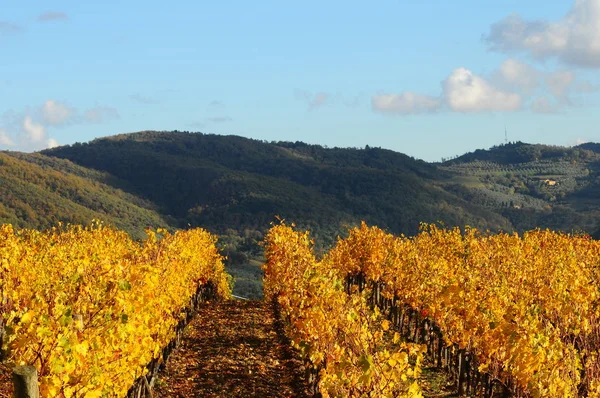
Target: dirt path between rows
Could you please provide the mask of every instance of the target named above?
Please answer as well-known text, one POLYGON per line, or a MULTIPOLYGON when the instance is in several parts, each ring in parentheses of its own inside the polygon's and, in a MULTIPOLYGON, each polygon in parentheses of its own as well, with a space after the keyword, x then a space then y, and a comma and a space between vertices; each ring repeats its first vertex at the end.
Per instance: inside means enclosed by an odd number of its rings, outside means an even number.
POLYGON ((171 356, 165 369, 160 376, 155 392, 154 397, 308 397, 306 384, 303 376, 302 363, 284 340, 279 325, 275 320, 272 309, 263 301, 230 301, 219 303, 208 303, 201 309, 187 327, 181 343, 171 356))

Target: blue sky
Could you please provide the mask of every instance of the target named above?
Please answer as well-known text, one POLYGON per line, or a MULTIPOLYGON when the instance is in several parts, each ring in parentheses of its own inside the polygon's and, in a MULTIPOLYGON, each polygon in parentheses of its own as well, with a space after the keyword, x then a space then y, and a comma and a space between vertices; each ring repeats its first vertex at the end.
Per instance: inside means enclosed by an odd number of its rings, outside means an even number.
POLYGON ((160 2, 136 1, 120 2, 28 1, 4 0, 0 12, 0 149, 32 151, 59 144, 82 142, 107 135, 145 130, 184 130, 237 135, 267 140, 303 141, 331 146, 381 146, 431 161, 502 143, 506 124, 509 139, 569 146, 584 141, 600 141, 600 0, 530 1, 497 0, 479 1, 307 1, 290 4, 278 1, 160 2))

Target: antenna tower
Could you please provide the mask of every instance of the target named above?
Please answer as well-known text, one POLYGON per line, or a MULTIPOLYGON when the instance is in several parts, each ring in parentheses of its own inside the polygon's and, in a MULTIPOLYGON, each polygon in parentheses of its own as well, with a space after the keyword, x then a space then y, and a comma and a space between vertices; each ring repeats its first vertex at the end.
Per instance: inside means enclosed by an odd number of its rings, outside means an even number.
POLYGON ((505 125, 505 145, 509 144, 508 143, 507 134, 507 130, 505 125))

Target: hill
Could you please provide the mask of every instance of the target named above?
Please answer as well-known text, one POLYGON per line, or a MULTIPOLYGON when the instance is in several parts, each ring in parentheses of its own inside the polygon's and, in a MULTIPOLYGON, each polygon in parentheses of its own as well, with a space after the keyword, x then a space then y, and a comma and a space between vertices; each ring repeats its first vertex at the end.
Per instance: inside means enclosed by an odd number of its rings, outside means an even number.
POLYGON ((516 143, 476 151, 440 164, 429 163, 392 151, 379 148, 329 148, 297 142, 267 142, 235 136, 223 136, 197 133, 145 131, 108 137, 30 154, 0 152, 0 221, 28 227, 45 228, 59 221, 85 223, 98 217, 140 236, 146 226, 164 225, 171 227, 202 226, 222 235, 230 253, 257 251, 255 244, 276 215, 312 230, 320 247, 329 245, 332 237, 361 220, 380 226, 396 234, 415 234, 420 223, 441 221, 447 225, 471 225, 481 229, 519 231, 537 227, 594 233, 600 229, 600 154, 593 150, 597 144, 585 144, 572 148, 516 143))
POLYGON ((148 202, 117 188, 124 184, 109 174, 84 168, 66 160, 46 156, 38 153, 28 154, 13 152, 0 152, 0 222, 12 224, 20 228, 47 228, 60 222, 69 223, 86 224, 95 219, 103 220, 127 231, 135 237, 142 237, 147 226, 155 227, 168 225, 167 221, 157 213, 155 206, 148 202))
POLYGON ((444 162, 445 165, 470 163, 474 161, 487 162, 503 165, 510 165, 553 160, 570 161, 576 161, 597 160, 593 148, 599 148, 600 144, 588 143, 573 147, 556 146, 537 144, 531 144, 520 142, 516 142, 495 146, 488 150, 483 149, 479 149, 473 152, 467 153, 454 159, 444 162))
POLYGON ((473 202, 494 210, 510 220, 516 230, 530 229, 535 227, 592 232, 600 226, 600 153, 594 151, 598 144, 586 144, 575 147, 565 147, 529 144, 518 142, 494 147, 489 150, 478 150, 445 162, 438 167, 452 176, 446 188, 455 192, 461 192, 473 202))
POLYGON ((579 148, 592 151, 598 153, 600 153, 600 143, 593 143, 589 142, 587 143, 581 144, 576 147, 579 148))
POLYGON ((148 131, 98 139, 86 144, 77 144, 44 151, 44 155, 68 159, 82 166, 108 173, 125 182, 132 193, 156 204, 161 212, 176 219, 178 225, 201 225, 221 234, 233 229, 239 232, 264 230, 277 215, 303 224, 319 236, 333 236, 347 225, 363 220, 397 233, 414 234, 420 223, 442 221, 449 225, 469 225, 493 229, 511 229, 510 223, 503 217, 442 188, 441 184, 448 176, 434 165, 391 151, 378 148, 329 148, 301 143, 278 142, 270 143, 234 136, 207 135, 197 133, 148 131))

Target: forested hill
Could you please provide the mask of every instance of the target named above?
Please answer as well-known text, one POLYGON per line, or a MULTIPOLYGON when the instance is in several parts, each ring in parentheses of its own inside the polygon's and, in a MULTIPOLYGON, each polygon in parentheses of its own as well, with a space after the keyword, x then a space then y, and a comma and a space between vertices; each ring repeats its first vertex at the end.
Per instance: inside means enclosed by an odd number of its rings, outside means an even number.
POLYGON ((600 144, 588 143, 572 147, 553 146, 515 142, 485 150, 478 150, 440 164, 439 169, 451 175, 445 187, 469 199, 472 203, 491 208, 508 219, 517 231, 538 227, 574 231, 584 231, 600 235, 600 144))
POLYGON ((15 152, 0 152, 0 223, 10 223, 19 228, 33 228, 44 229, 55 225, 59 222, 85 224, 94 219, 104 221, 127 231, 135 237, 143 237, 145 228, 163 226, 169 223, 156 211, 156 207, 151 203, 117 188, 125 183, 108 174, 84 168, 66 160, 49 157, 41 154, 27 154, 15 152))
POLYGON ((600 153, 600 144, 592 143, 587 143, 579 145, 575 147, 569 147, 535 144, 531 144, 520 142, 513 142, 503 145, 494 147, 488 150, 481 149, 468 153, 446 162, 446 164, 469 163, 475 161, 486 161, 506 165, 512 165, 537 161, 549 160, 558 161, 596 161, 598 159, 595 153, 600 153))
POLYGON ((348 225, 364 220, 398 233, 412 234, 418 230, 419 222, 443 221, 449 225, 473 225, 483 228, 510 229, 511 225, 505 218, 486 208, 472 204, 458 196, 443 189, 440 184, 447 176, 434 165, 391 151, 377 148, 355 149, 326 148, 300 143, 271 143, 239 137, 177 132, 143 132, 98 139, 86 144, 77 144, 44 151, 45 155, 65 158, 85 167, 107 172, 128 184, 132 193, 156 204, 162 213, 176 219, 179 225, 201 225, 220 233, 229 230, 264 230, 277 215, 310 227, 318 234, 331 236, 348 225))
POLYGON ((583 149, 589 150, 598 153, 600 153, 600 143, 586 143, 578 145, 578 148, 583 149))
POLYGON ((198 133, 146 131, 109 137, 48 150, 35 154, 0 152, 0 222, 11 222, 18 225, 44 228, 58 221, 85 223, 94 218, 100 218, 140 235, 145 227, 162 225, 172 227, 202 226, 223 235, 251 237, 254 242, 277 216, 311 229, 317 238, 332 236, 363 219, 395 233, 414 234, 421 222, 442 222, 447 225, 470 225, 482 229, 520 231, 537 227, 594 233, 600 229, 600 154, 594 152, 594 143, 572 148, 516 143, 474 152, 440 164, 427 163, 396 152, 379 148, 328 148, 296 142, 267 142, 234 136, 207 135, 198 133))

